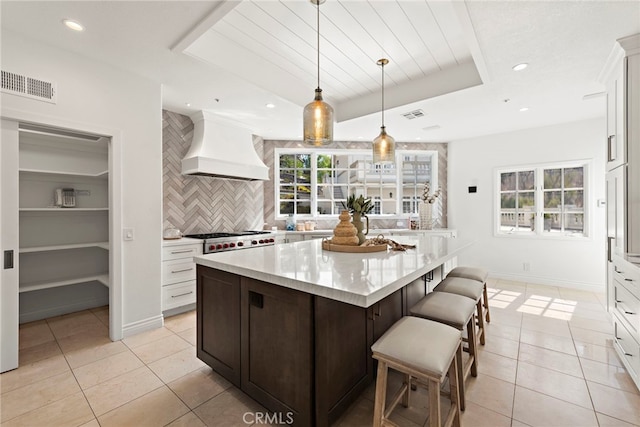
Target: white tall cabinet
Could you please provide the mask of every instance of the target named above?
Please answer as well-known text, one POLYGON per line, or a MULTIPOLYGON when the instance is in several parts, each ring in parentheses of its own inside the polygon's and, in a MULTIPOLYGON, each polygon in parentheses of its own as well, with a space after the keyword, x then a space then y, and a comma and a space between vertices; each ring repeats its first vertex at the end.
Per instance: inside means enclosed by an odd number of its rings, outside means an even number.
POLYGON ((607 163, 606 188, 607 210, 607 282, 608 308, 614 324, 614 347, 636 384, 640 389, 640 116, 640 34, 618 40, 601 75, 601 81, 607 86, 607 138, 606 143, 607 163))

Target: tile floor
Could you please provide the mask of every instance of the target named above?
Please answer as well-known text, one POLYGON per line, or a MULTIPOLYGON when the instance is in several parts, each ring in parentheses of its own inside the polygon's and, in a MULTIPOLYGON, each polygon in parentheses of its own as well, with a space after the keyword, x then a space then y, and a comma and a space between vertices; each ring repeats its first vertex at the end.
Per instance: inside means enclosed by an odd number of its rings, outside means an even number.
MULTIPOLYGON (((232 386, 195 357, 195 312, 167 318, 164 327, 115 342, 109 341, 107 331, 108 309, 100 308, 22 325, 20 329, 20 369, 0 375, 0 422, 1 426, 247 426, 254 420, 251 416, 243 418, 244 414, 265 411, 261 406, 232 386)), ((612 327, 606 313, 604 295, 553 287, 498 280, 489 280, 492 321, 487 327, 487 345, 481 349, 478 376, 467 383, 467 409, 461 418, 465 426, 640 426, 640 393, 623 367, 611 346, 612 327)), ((341 427, 371 425, 374 389, 372 384, 335 425, 341 427)), ((422 426, 427 420, 426 391, 420 389, 413 395, 411 407, 394 410, 393 420, 401 426, 422 426)), ((394 375, 389 382, 397 382, 400 376, 394 375)))

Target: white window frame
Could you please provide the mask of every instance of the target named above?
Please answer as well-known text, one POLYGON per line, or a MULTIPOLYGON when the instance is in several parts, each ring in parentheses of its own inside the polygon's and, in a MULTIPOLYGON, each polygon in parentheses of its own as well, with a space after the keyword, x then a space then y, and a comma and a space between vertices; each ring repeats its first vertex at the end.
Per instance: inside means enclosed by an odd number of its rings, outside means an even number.
MULTIPOLYGON (((317 190, 318 185, 317 180, 317 157, 314 155, 329 154, 352 155, 372 155, 371 149, 327 149, 310 147, 308 148, 274 148, 274 207, 276 220, 282 220, 287 218, 289 214, 280 214, 279 211, 280 196, 279 191, 280 186, 278 182, 280 175, 280 156, 284 154, 312 154, 311 167, 311 197, 310 202, 312 214, 295 214, 298 219, 326 219, 337 218, 340 214, 324 214, 320 215, 316 214, 318 209, 317 190)), ((415 155, 431 155, 431 188, 435 189, 439 188, 438 176, 438 152, 435 150, 396 150, 396 164, 402 164, 404 156, 415 155)), ((396 197, 396 214, 369 214, 369 218, 390 219, 401 218, 406 219, 411 213, 402 213, 403 197, 396 197)), ((395 168, 396 175, 395 190, 396 195, 402 194, 402 188, 403 182, 397 178, 402 174, 400 168, 395 168)), ((418 192, 418 196, 422 194, 421 187, 418 192)))
POLYGON ((494 237, 517 238, 552 239, 569 240, 590 240, 593 228, 591 212, 592 208, 591 204, 593 188, 592 175, 592 160, 575 160, 569 161, 548 163, 532 164, 509 167, 494 168, 494 237), (582 167, 584 172, 583 177, 583 201, 584 229, 583 233, 575 233, 569 232, 557 233, 544 232, 544 180, 543 171, 547 169, 565 169, 582 167), (504 231, 500 230, 501 218, 501 174, 512 172, 531 171, 535 171, 535 219, 534 230, 513 231, 504 231))

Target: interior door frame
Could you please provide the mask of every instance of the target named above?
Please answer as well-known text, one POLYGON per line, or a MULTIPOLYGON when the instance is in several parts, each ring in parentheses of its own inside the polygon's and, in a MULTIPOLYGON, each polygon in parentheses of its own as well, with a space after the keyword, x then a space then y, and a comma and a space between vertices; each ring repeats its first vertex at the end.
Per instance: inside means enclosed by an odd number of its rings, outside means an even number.
POLYGON ((111 341, 121 340, 123 336, 123 306, 122 295, 123 273, 123 252, 121 235, 123 210, 122 205, 122 144, 123 138, 121 130, 93 123, 75 122, 56 117, 41 115, 26 111, 3 108, 0 114, 0 119, 16 122, 16 126, 20 123, 27 123, 75 131, 75 132, 101 135, 109 140, 108 148, 109 186, 108 196, 109 200, 109 334, 111 341))
POLYGON ((0 228, 2 232, 0 236, 0 248, 3 256, 0 268, 0 331, 0 373, 17 368, 19 363, 19 317, 18 276, 19 267, 18 244, 18 127, 17 122, 2 119, 1 123, 0 170, 2 178, 0 186, 0 228), (5 268, 4 251, 13 251, 13 264, 12 268, 5 268))

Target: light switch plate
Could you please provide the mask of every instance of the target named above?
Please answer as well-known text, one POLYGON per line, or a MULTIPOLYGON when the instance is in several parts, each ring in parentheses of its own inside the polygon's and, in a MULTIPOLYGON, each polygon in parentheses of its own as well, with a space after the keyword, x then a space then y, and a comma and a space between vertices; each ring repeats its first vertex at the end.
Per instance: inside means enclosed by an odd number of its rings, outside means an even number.
POLYGON ((130 241, 134 240, 134 229, 132 228, 124 228, 123 231, 123 240, 126 241, 130 241))

